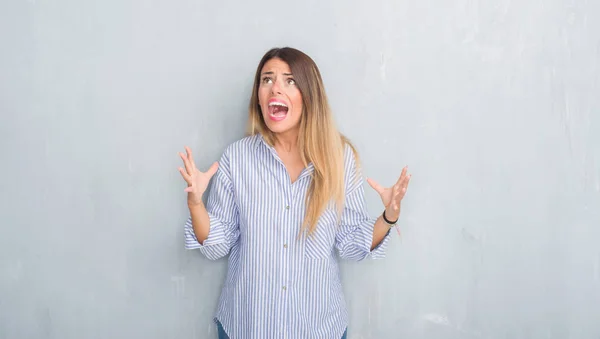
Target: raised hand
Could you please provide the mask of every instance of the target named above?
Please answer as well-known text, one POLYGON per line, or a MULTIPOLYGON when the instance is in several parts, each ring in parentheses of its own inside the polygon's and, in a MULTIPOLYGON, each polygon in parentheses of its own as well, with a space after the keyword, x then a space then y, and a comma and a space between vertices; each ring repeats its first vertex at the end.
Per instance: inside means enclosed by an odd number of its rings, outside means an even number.
POLYGON ((187 182, 188 186, 184 191, 188 193, 188 205, 191 206, 197 205, 202 203, 202 197, 207 188, 211 178, 216 172, 218 168, 218 162, 214 162, 206 172, 202 172, 197 169, 193 158, 191 149, 185 146, 186 154, 180 152, 178 153, 183 160, 185 169, 179 166, 179 171, 186 182, 187 182))
POLYGON ((370 186, 379 193, 386 210, 386 217, 391 220, 397 220, 400 213, 401 202, 405 195, 411 175, 412 174, 407 174, 407 167, 404 167, 398 180, 392 187, 384 188, 372 179, 368 178, 367 180, 370 186))

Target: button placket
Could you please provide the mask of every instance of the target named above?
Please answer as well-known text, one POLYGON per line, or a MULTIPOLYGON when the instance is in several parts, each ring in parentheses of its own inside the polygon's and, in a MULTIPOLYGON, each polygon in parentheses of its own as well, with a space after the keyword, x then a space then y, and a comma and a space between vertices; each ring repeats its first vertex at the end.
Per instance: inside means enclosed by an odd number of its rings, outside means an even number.
POLYGON ((289 184, 285 186, 285 193, 284 191, 285 199, 283 209, 283 224, 281 225, 282 237, 280 245, 283 252, 281 259, 283 263, 281 270, 281 285, 282 301, 281 324, 284 338, 287 338, 287 325, 289 310, 288 298, 289 290, 290 260, 291 260, 288 241, 290 232, 290 225, 292 221, 291 201, 290 199, 292 188, 289 184))
POLYGON ((284 267, 282 271, 283 284, 282 290, 286 291, 288 283, 289 277, 289 260, 290 260, 287 240, 289 232, 289 225, 291 220, 290 207, 289 201, 287 201, 285 205, 284 218, 283 230, 282 235, 283 233, 283 248, 284 254, 283 252, 284 267))

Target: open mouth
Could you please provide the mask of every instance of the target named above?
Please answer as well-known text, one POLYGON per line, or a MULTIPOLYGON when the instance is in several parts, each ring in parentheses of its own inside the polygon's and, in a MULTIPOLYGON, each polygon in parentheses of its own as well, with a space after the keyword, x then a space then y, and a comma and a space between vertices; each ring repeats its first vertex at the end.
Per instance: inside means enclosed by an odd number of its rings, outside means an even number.
POLYGON ((271 101, 268 106, 269 108, 269 115, 272 120, 278 121, 283 120, 286 116, 288 112, 288 106, 284 103, 280 101, 271 101))

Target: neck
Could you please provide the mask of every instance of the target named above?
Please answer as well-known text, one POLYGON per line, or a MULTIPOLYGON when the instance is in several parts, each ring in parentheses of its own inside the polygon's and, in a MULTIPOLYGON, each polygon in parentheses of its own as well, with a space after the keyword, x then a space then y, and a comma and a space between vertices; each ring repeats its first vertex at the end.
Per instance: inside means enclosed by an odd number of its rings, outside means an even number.
POLYGON ((298 151, 298 131, 294 130, 283 133, 277 133, 275 136, 275 147, 280 149, 286 152, 293 152, 298 151))

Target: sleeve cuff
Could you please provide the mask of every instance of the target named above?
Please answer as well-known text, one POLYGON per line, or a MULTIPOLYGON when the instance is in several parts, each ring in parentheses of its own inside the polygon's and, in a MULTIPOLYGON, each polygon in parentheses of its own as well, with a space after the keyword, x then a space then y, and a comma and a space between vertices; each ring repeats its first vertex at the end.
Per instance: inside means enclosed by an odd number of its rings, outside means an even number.
POLYGON ((385 258, 387 246, 390 238, 391 228, 387 230, 387 232, 383 239, 380 242, 374 249, 370 251, 369 256, 373 259, 381 259, 385 258))
POLYGON ((191 217, 189 217, 185 225, 185 249, 196 249, 218 244, 225 242, 225 234, 223 226, 221 222, 209 212, 210 223, 210 227, 208 236, 203 243, 199 242, 194 232, 192 224, 191 217))

